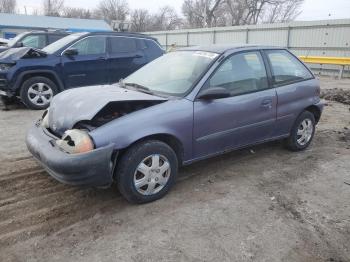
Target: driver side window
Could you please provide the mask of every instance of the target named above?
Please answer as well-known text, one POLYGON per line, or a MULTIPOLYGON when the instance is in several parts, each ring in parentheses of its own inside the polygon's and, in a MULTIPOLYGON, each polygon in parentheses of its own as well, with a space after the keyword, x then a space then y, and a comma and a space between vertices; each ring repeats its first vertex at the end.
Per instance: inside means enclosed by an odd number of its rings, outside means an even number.
POLYGON ((78 50, 78 54, 81 55, 100 55, 105 54, 106 50, 106 37, 88 37, 78 42, 71 47, 71 48, 75 48, 78 50))
POLYGON ((241 95, 242 94, 254 92, 266 89, 269 87, 265 68, 263 60, 259 52, 247 52, 234 55, 226 59, 216 71, 212 77, 210 78, 206 88, 220 87, 225 88, 230 92, 231 96, 241 95))

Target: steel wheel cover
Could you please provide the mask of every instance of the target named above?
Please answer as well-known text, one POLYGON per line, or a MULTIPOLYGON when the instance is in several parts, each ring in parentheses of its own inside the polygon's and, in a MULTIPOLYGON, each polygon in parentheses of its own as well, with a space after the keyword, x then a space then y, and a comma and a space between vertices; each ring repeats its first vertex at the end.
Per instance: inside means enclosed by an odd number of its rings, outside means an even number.
POLYGON ((135 171, 134 176, 133 182, 136 189, 140 194, 145 195, 153 195, 159 192, 165 187, 169 180, 171 173, 171 167, 169 161, 165 156, 158 154, 154 154, 147 157, 142 160, 137 167, 135 171))

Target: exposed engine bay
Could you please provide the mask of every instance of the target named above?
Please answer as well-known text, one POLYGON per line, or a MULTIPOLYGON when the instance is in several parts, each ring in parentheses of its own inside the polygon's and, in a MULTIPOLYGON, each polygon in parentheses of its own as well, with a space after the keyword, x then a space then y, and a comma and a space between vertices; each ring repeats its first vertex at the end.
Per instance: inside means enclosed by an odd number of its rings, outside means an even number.
POLYGON ((37 58, 46 57, 47 55, 46 53, 40 50, 29 47, 22 47, 20 48, 12 48, 0 53, 0 59, 5 62, 13 62, 19 59, 37 58))
POLYGON ((152 101, 126 101, 110 102, 97 113, 92 119, 87 121, 85 120, 79 122, 73 127, 79 129, 85 129, 90 131, 96 128, 106 124, 111 121, 124 116, 133 112, 153 106, 160 103, 165 102, 160 100, 152 101))

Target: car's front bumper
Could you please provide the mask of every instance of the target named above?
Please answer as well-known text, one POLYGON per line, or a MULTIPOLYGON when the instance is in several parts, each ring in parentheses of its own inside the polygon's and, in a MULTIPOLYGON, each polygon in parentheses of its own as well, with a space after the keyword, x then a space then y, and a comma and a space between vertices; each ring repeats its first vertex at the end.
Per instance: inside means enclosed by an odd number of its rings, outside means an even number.
POLYGON ((47 171, 54 178, 63 183, 74 185, 82 185, 102 187, 109 186, 113 181, 113 162, 112 158, 114 147, 112 144, 105 147, 99 148, 87 153, 77 154, 69 154, 59 149, 54 142, 57 138, 50 134, 46 129, 42 128, 40 124, 36 124, 27 132, 26 142, 28 149, 47 171))

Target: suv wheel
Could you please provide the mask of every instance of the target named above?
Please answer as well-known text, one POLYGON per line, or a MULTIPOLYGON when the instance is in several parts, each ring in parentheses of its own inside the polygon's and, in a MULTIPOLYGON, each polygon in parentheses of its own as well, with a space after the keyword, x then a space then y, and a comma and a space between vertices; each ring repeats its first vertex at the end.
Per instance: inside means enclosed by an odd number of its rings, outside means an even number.
POLYGON ((175 152, 166 144, 162 142, 153 140, 137 144, 128 149, 119 162, 117 172, 117 179, 118 187, 121 193, 129 202, 136 203, 147 203, 162 198, 170 189, 173 185, 177 176, 178 162, 175 152))
POLYGON ((45 77, 32 77, 24 82, 21 87, 20 96, 22 101, 28 108, 38 110, 45 109, 49 106, 52 99, 54 95, 58 93, 57 87, 55 83, 49 79, 45 77))
POLYGON ((314 116, 311 112, 307 111, 305 111, 299 115, 294 124, 289 138, 286 140, 288 149, 292 150, 293 151, 300 151, 306 149, 310 144, 313 138, 315 131, 315 120, 314 116))

